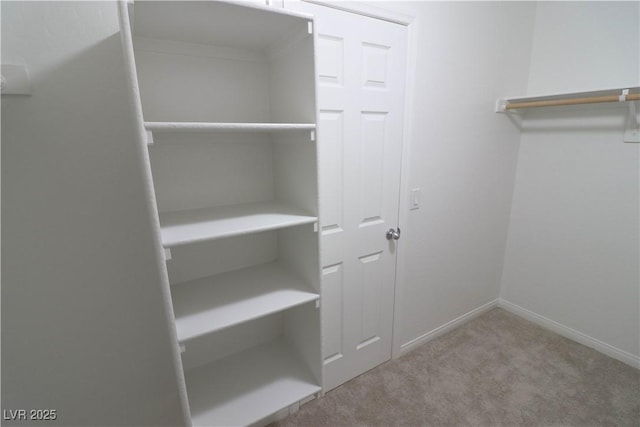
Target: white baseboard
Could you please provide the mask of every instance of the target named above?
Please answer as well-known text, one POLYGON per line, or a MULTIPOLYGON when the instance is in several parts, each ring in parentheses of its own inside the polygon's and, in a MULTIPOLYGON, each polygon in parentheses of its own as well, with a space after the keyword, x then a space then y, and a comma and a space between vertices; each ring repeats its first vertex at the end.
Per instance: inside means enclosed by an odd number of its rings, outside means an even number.
POLYGON ((438 327, 418 337, 413 339, 406 343, 401 345, 398 353, 394 354, 394 358, 402 355, 425 343, 442 335, 477 317, 493 308, 498 307, 498 298, 474 309, 438 327))
POLYGON ((611 345, 596 339, 538 314, 501 298, 498 298, 498 307, 502 308, 512 313, 567 338, 589 347, 635 368, 640 370, 640 357, 634 355, 611 345))

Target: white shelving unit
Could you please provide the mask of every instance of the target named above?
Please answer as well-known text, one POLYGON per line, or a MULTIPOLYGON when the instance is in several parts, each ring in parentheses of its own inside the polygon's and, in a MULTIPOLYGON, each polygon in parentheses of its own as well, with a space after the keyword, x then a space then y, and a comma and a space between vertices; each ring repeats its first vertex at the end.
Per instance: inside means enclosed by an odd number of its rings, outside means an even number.
POLYGON ((125 40, 133 52, 137 93, 146 134, 159 224, 158 234, 167 255, 166 263, 177 336, 183 349, 182 362, 192 425, 236 425, 265 424, 274 414, 321 391, 322 363, 320 323, 320 269, 319 262, 316 119, 313 18, 283 10, 233 2, 203 1, 144 1, 120 10, 131 17, 132 36, 125 40))

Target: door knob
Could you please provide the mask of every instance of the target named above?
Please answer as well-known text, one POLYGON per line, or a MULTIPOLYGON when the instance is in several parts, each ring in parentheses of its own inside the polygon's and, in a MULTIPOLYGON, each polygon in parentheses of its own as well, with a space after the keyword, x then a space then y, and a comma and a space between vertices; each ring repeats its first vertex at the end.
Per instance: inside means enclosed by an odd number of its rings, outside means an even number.
POLYGON ((387 231, 386 236, 387 240, 399 240, 401 235, 401 231, 399 227, 397 228, 399 229, 395 230, 392 228, 391 228, 387 231))

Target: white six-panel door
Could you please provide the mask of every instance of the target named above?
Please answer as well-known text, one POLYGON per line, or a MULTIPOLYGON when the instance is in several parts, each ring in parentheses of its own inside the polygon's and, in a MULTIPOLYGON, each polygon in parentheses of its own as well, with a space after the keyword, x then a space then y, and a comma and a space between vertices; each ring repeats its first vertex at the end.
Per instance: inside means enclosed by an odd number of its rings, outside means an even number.
POLYGON ((398 216, 401 164, 407 27, 384 21, 308 3, 294 3, 297 10, 314 14, 316 18, 319 121, 318 125, 322 254, 322 296, 324 379, 324 391, 329 390, 391 358, 396 257, 397 246, 401 241, 387 240, 386 231, 398 228, 398 216))

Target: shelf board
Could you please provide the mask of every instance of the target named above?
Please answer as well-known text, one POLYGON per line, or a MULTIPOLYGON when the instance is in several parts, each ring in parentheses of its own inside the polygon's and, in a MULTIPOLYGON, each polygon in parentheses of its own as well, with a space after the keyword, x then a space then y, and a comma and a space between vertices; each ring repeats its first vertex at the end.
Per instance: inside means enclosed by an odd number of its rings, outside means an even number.
POLYGON ((193 426, 228 425, 248 425, 259 421, 321 390, 305 366, 281 340, 276 341, 247 350, 204 366, 187 371, 185 376, 193 426))
POLYGON ((242 123, 220 122, 145 122, 145 128, 149 131, 153 132, 176 133, 202 133, 225 132, 285 132, 311 130, 315 129, 316 125, 312 123, 242 123))
POLYGON ((317 222, 317 218, 299 209, 275 202, 267 202, 224 206, 166 213, 160 214, 161 236, 164 248, 252 233, 317 222))
POLYGON ((309 291, 305 283, 275 262, 256 266, 179 284, 172 286, 172 293, 178 338, 181 342, 228 327, 277 312, 318 299, 320 295, 309 291))

